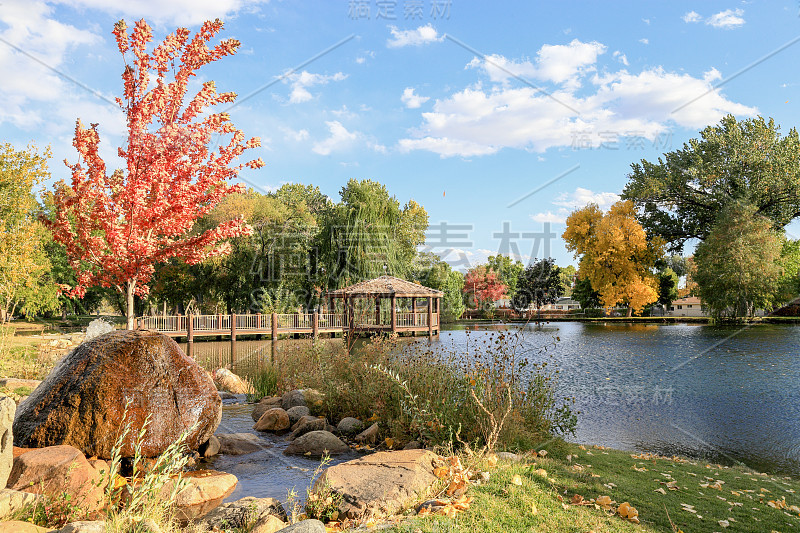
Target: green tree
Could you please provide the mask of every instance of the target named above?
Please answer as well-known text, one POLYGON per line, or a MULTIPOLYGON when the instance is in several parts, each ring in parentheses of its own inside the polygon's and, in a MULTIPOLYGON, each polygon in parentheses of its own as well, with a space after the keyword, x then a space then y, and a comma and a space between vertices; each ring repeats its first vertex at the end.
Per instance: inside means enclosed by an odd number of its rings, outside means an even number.
POLYGON ((34 146, 29 146, 26 150, 18 151, 9 143, 0 145, 0 320, 7 321, 18 308, 28 317, 58 307, 58 288, 52 279, 50 262, 44 247, 50 236, 37 218, 40 208, 33 189, 49 177, 47 161, 51 153, 48 148, 40 155, 34 146))
POLYGON ((450 265, 435 254, 429 252, 419 253, 415 261, 414 270, 411 279, 431 288, 442 291, 444 294, 441 300, 441 316, 443 320, 450 322, 459 319, 466 308, 463 299, 464 275, 460 272, 453 270, 450 265))
POLYGON ((511 301, 515 310, 524 311, 531 305, 538 309, 545 305, 554 303, 563 293, 563 286, 560 267, 556 266, 552 258, 532 261, 519 275, 517 282, 517 291, 515 296, 511 301))
POLYGON ((572 265, 568 265, 567 267, 560 267, 559 279, 561 284, 563 296, 571 297, 572 296, 574 280, 577 273, 576 267, 572 265))
POLYGON ((678 298, 678 281, 679 279, 675 271, 671 267, 666 267, 657 273, 658 282, 658 303, 666 307, 670 306, 672 302, 678 298))
POLYGON ((410 273, 417 246, 424 243, 425 233, 428 226, 428 215, 424 208, 410 199, 402 208, 397 199, 389 194, 385 186, 372 180, 352 180, 340 191, 341 201, 326 213, 317 242, 320 252, 321 273, 325 286, 332 288, 342 287, 351 283, 387 274, 405 278, 410 273))
POLYGON ((508 256, 499 254, 494 256, 489 256, 487 261, 488 267, 499 275, 500 280, 506 287, 506 298, 512 299, 517 290, 517 284, 520 274, 524 271, 525 267, 521 261, 517 260, 513 260, 508 256))
POLYGON ((667 153, 654 164, 643 159, 640 164, 634 163, 622 197, 635 202, 640 222, 650 236, 658 235, 668 243, 671 251, 680 252, 687 239, 705 240, 709 235, 720 211, 734 201, 743 201, 753 206, 757 214, 767 218, 775 229, 780 229, 800 215, 800 138, 793 127, 785 137, 781 135, 773 120, 760 117, 739 121, 729 114, 716 126, 709 126, 700 132, 701 139, 691 139, 679 150, 667 153))
POLYGON ((706 239, 698 245, 694 255, 695 266, 694 279, 698 285, 698 292, 703 304, 716 319, 733 319, 746 316, 753 316, 757 309, 771 309, 779 293, 779 282, 783 274, 782 261, 783 239, 781 234, 774 229, 772 221, 758 213, 758 209, 743 202, 734 202, 721 211, 713 228, 706 239))
POLYGON ((782 259, 783 273, 779 283, 780 291, 778 301, 780 303, 786 303, 800 296, 800 240, 787 240, 784 243, 781 255, 782 259))
POLYGON ((591 282, 587 276, 576 280, 572 294, 572 298, 579 302, 582 309, 595 309, 601 307, 600 294, 593 289, 591 282))

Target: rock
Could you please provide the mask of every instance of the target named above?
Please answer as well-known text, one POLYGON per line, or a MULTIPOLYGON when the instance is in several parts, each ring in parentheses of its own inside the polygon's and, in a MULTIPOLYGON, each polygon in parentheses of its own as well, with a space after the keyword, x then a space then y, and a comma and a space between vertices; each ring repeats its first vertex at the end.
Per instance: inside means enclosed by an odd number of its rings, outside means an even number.
MULTIPOLYGON (((85 336, 84 337, 86 342, 92 339, 114 331, 114 325, 102 319, 98 318, 93 320, 88 324, 85 336)), ((80 335, 73 335, 70 340, 73 342, 80 340, 80 335)))
POLYGON ((499 460, 514 462, 518 462, 522 461, 522 457, 514 453, 508 452, 498 452, 495 454, 499 460))
POLYGON ((433 474, 434 462, 439 456, 426 450, 406 450, 404 451, 379 452, 354 460, 329 467, 315 483, 313 490, 329 490, 342 496, 339 508, 340 516, 352 518, 362 517, 374 513, 393 514, 404 507, 412 500, 425 493, 438 478, 433 474))
POLYGON ((310 415, 305 415, 292 425, 291 429, 294 431, 298 429, 300 427, 307 423, 318 419, 317 417, 310 415))
POLYGON ((260 518, 255 522, 249 531, 249 533, 276 533, 277 531, 284 530, 287 524, 282 520, 276 516, 272 515, 268 515, 260 518))
POLYGON ((253 429, 260 431, 272 431, 274 432, 286 430, 291 426, 290 418, 287 412, 281 408, 273 408, 266 411, 253 426, 253 429))
POLYGON ((321 521, 314 519, 308 519, 296 523, 277 531, 280 533, 325 533, 325 526, 321 521))
POLYGON ((291 408, 286 411, 292 424, 296 422, 304 416, 310 415, 310 409, 306 406, 296 406, 291 408))
POLYGON ((279 501, 273 498, 264 498, 247 497, 231 502, 226 502, 205 515, 198 524, 202 531, 211 530, 222 530, 226 528, 241 527, 272 515, 285 526, 280 518, 285 518, 286 514, 282 505, 279 501))
POLYGON ((305 434, 315 431, 324 431, 333 433, 337 429, 327 423, 327 419, 313 417, 310 419, 306 419, 304 422, 294 429, 289 438, 289 440, 294 440, 305 434))
POLYGON ((309 455, 315 457, 321 457, 324 455, 337 455, 349 452, 349 447, 337 437, 328 431, 312 431, 299 437, 291 442, 284 452, 287 455, 309 455))
POLYGON ((123 443, 122 456, 133 457, 135 438, 146 419, 150 417, 141 450, 144 457, 158 456, 187 429, 195 427, 186 440, 187 448, 194 450, 214 433, 221 420, 221 402, 213 383, 192 358, 186 356, 174 340, 158 333, 146 331, 115 331, 85 342, 64 357, 42 383, 18 409, 13 425, 15 444, 22 447, 41 447, 64 444, 74 446, 88 456, 109 458, 121 427, 130 422, 133 429, 123 443))
POLYGON ((0 490, 0 520, 4 519, 23 509, 26 506, 34 503, 40 500, 41 496, 27 492, 19 491, 5 488, 0 490))
POLYGON ((220 452, 221 444, 219 439, 214 435, 212 435, 207 442, 202 444, 198 449, 198 452, 202 458, 203 457, 208 458, 216 455, 220 452))
POLYGON ((104 501, 104 490, 100 485, 104 476, 90 464, 79 450, 71 446, 60 445, 30 451, 18 457, 14 462, 8 481, 7 488, 36 494, 59 495, 64 492, 70 496, 71 502, 90 512, 102 508, 104 501))
POLYGON ((105 533, 106 529, 106 521, 79 521, 70 523, 60 529, 55 533, 105 533))
POLYGON ((379 431, 379 427, 377 423, 375 423, 360 433, 354 439, 359 442, 368 442, 373 443, 376 441, 379 431))
POLYGON ((0 387, 12 392, 16 390, 21 388, 25 388, 33 391, 41 384, 40 380, 23 379, 11 378, 4 378, 0 380, 0 387))
POLYGON ((2 397, 0 400, 0 487, 5 487, 12 468, 13 460, 13 436, 12 429, 16 408, 16 403, 10 397, 2 397))
POLYGON ((272 446, 261 439, 256 435, 248 433, 237 433, 233 434, 217 434, 216 436, 220 443, 219 453, 226 455, 242 455, 270 448, 272 446))
POLYGON ((311 409, 315 407, 321 407, 324 395, 314 389, 297 389, 288 392, 283 395, 281 403, 281 407, 287 411, 291 408, 297 406, 305 406, 311 409))
POLYGON ((302 390, 297 389, 284 393, 282 398, 281 407, 285 410, 289 409, 296 406, 307 406, 302 390))
POLYGON ((363 422, 356 418, 352 417, 346 417, 341 420, 337 425, 337 429, 340 433, 348 435, 355 434, 363 428, 363 422))
MULTIPOLYGON (((179 517, 184 520, 192 520, 204 515, 221 504, 224 499, 234 490, 238 482, 237 478, 232 474, 210 470, 198 470, 183 473, 182 478, 187 485, 176 495, 176 505, 179 517)), ((164 498, 173 490, 174 481, 170 480, 163 486, 161 494, 164 498)))
POLYGON ((262 415, 269 409, 277 407, 281 407, 282 403, 281 401, 281 397, 274 396, 264 398, 255 405, 252 415, 254 422, 257 422, 262 415))
POLYGON ((403 450, 408 450, 421 449, 422 445, 419 441, 413 440, 409 442, 403 447, 403 450))
POLYGON ((214 381, 219 390, 235 394, 246 394, 251 392, 251 386, 244 380, 226 368, 219 368, 214 373, 214 381))
POLYGON ((0 533, 47 533, 52 530, 40 527, 28 522, 18 521, 12 521, 0 522, 0 533))
POLYGON ((237 395, 226 391, 218 391, 221 400, 229 400, 238 399, 237 395))

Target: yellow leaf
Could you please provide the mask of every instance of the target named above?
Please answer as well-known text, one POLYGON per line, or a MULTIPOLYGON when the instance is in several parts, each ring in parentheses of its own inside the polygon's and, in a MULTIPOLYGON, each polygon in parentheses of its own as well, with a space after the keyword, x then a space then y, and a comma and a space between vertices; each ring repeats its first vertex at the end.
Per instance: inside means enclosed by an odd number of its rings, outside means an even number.
POLYGON ((520 486, 523 484, 522 480, 520 476, 515 474, 512 478, 511 480, 511 484, 515 485, 520 486))
POLYGON ((393 439, 389 437, 385 438, 385 443, 387 447, 388 448, 393 448, 394 444, 394 439, 393 439))
POLYGON ((449 476, 449 468, 443 467, 436 467, 433 472, 435 476, 439 478, 439 479, 443 479, 449 476))

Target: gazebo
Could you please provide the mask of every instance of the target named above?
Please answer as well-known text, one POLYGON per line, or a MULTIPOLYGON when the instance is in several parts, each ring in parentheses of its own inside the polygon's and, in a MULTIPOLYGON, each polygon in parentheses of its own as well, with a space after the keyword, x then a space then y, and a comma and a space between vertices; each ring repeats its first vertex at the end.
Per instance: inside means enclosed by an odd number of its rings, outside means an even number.
POLYGON ((440 333, 440 300, 443 292, 391 276, 385 275, 374 279, 357 283, 341 289, 330 291, 325 296, 331 313, 337 308, 337 301, 341 299, 341 308, 346 329, 351 331, 409 333, 414 336, 417 332, 427 332, 429 336, 440 333))

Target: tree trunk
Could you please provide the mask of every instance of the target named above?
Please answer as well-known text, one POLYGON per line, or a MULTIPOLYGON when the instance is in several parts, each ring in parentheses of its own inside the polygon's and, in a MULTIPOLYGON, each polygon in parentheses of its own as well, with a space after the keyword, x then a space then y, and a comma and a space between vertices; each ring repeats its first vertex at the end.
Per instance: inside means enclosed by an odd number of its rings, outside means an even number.
POLYGON ((135 329, 135 318, 134 297, 134 293, 136 284, 135 280, 131 280, 127 282, 126 291, 126 297, 127 303, 126 307, 127 327, 128 330, 132 330, 135 329))
POLYGON ((632 317, 632 311, 633 313, 632 307, 628 307, 627 314, 626 316, 628 317, 632 317))

